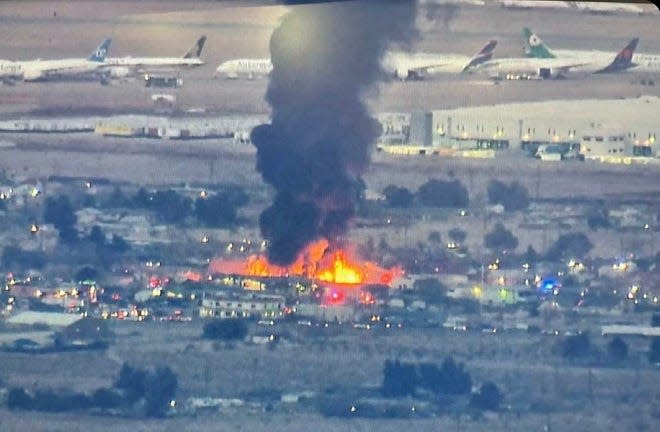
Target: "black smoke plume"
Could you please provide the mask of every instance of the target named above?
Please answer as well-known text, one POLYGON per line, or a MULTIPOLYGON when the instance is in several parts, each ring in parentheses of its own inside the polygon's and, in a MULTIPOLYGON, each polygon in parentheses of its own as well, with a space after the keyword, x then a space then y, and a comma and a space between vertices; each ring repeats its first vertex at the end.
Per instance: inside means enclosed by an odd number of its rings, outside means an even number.
POLYGON ((458 15, 459 11, 459 7, 457 4, 445 3, 435 3, 430 1, 425 4, 425 9, 426 11, 424 15, 426 19, 434 23, 442 23, 442 26, 446 29, 451 30, 450 26, 452 22, 458 15))
POLYGON ((260 219, 261 234, 268 242, 268 257, 271 262, 281 265, 290 264, 307 244, 321 237, 335 242, 347 229, 350 219, 354 215, 361 177, 369 162, 371 149, 381 130, 378 121, 371 117, 363 100, 365 93, 387 75, 381 70, 380 59, 390 43, 408 45, 415 36, 416 1, 370 1, 340 2, 317 5, 294 6, 271 36, 270 49, 273 66, 266 97, 272 108, 271 123, 254 127, 250 138, 257 148, 257 167, 265 181, 273 186, 276 192, 274 203, 262 212, 260 219))

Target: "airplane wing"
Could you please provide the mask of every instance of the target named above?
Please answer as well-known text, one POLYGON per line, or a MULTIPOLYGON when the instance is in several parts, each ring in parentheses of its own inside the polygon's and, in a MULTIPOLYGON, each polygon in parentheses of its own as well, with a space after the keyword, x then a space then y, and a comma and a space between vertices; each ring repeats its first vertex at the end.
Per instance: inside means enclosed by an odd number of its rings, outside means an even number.
POLYGON ((450 62, 439 62, 432 64, 421 67, 409 68, 408 71, 410 74, 414 74, 418 76, 422 76, 435 73, 450 65, 450 62))
POLYGON ((24 68, 23 77, 24 81, 56 80, 63 79, 79 79, 83 80, 92 79, 96 79, 102 75, 100 67, 96 63, 83 63, 67 65, 51 66, 29 65, 24 68))

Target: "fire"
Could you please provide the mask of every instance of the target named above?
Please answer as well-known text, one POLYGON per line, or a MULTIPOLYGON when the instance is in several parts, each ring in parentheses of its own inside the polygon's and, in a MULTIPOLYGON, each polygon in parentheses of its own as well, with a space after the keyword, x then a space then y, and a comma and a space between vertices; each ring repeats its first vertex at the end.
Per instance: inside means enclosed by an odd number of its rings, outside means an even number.
POLYGON ((243 261, 232 261, 217 259, 210 262, 209 273, 235 274, 258 277, 277 277, 300 276, 327 283, 343 285, 380 284, 388 285, 397 277, 403 273, 401 268, 397 267, 385 269, 372 262, 359 260, 355 255, 346 249, 337 249, 332 251, 327 240, 323 239, 308 246, 291 265, 284 267, 271 264, 264 255, 254 255, 243 261))
POLYGON ((317 274, 317 278, 322 281, 327 282, 343 284, 361 284, 365 278, 363 273, 357 268, 348 263, 344 251, 338 251, 333 254, 332 264, 332 268, 323 270, 317 274))

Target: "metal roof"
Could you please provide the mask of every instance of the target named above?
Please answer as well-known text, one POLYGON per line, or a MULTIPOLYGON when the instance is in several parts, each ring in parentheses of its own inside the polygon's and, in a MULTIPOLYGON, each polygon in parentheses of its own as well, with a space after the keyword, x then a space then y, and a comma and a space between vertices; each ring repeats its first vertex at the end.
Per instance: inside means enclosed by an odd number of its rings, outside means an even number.
POLYGON ((602 327, 602 334, 605 335, 631 335, 652 336, 656 337, 660 336, 660 327, 643 326, 631 325, 606 325, 602 327))
POLYGON ((7 324, 23 325, 45 324, 46 325, 56 327, 66 327, 82 319, 82 315, 51 312, 25 311, 9 317, 6 321, 7 324))

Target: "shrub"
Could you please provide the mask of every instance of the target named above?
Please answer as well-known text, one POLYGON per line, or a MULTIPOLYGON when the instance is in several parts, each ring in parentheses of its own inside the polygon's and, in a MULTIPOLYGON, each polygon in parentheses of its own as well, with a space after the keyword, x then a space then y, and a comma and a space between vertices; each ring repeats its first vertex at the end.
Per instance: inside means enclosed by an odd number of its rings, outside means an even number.
POLYGON ((481 387, 479 392, 472 395, 470 405, 475 408, 482 410, 489 410, 494 411, 498 409, 502 401, 503 397, 498 387, 493 382, 486 382, 481 387))
POLYGON ((463 184, 458 180, 448 181, 444 181, 433 179, 420 186, 417 192, 417 195, 421 203, 426 206, 436 207, 457 208, 465 208, 469 206, 469 195, 467 190, 463 184))
POLYGON ((245 338, 248 330, 246 322, 244 320, 236 319, 219 319, 208 322, 204 327, 203 336, 208 339, 233 340, 240 340, 245 338))
POLYGON ((529 205, 529 198, 527 190, 523 185, 516 181, 508 185, 497 180, 491 180, 487 187, 488 199, 491 204, 501 204, 507 212, 526 209, 529 205))

